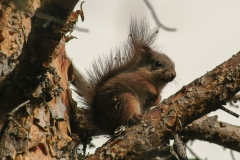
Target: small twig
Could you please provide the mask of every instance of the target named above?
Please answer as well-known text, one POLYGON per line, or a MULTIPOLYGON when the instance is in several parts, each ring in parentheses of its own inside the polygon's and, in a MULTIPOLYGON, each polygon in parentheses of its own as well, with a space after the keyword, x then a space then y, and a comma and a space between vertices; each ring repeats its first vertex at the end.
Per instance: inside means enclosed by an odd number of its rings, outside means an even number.
POLYGON ((75 29, 76 31, 85 32, 89 32, 89 29, 83 28, 76 26, 75 29))
POLYGON ((145 3, 151 12, 152 15, 154 19, 158 26, 162 28, 167 31, 176 31, 176 29, 174 28, 170 28, 163 25, 159 20, 154 10, 154 9, 148 0, 144 0, 145 3))
POLYGON ((65 25, 65 21, 61 20, 60 18, 56 17, 46 14, 38 12, 35 12, 35 16, 42 19, 45 19, 46 21, 43 25, 43 27, 47 27, 51 21, 52 21, 61 25, 65 25))
POLYGON ((188 160, 188 158, 186 152, 186 146, 181 139, 177 133, 174 137, 174 139, 173 148, 175 152, 180 160, 188 160))
POLYGON ((187 144, 186 147, 189 151, 195 158, 195 160, 201 160, 201 158, 199 158, 193 150, 189 147, 188 146, 187 144))
POLYGON ((239 117, 239 114, 236 113, 228 109, 223 106, 221 106, 220 109, 232 115, 237 118, 239 117))
POLYGON ((8 115, 12 115, 18 110, 24 106, 31 101, 29 100, 26 101, 19 105, 11 111, 8 115))
POLYGON ((85 1, 83 1, 82 3, 81 1, 80 8, 80 12, 79 13, 81 17, 82 23, 84 20, 84 13, 82 7, 82 6, 85 1))
POLYGON ((15 113, 15 112, 24 106, 31 101, 29 100, 26 101, 19 105, 15 108, 9 113, 8 113, 5 121, 4 122, 2 127, 0 131, 0 140, 1 140, 5 130, 7 127, 9 123, 9 121, 13 120, 11 121, 14 121, 19 127, 19 123, 12 118, 12 117, 15 113))
POLYGON ((235 158, 232 150, 230 150, 230 154, 232 158, 232 160, 237 160, 235 158))

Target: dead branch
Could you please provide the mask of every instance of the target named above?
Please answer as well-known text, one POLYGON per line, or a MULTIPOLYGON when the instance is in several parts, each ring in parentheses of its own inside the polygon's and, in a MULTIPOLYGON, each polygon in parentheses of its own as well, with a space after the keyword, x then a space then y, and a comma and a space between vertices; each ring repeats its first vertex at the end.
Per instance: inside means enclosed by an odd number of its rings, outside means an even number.
POLYGON ((151 4, 148 0, 144 0, 144 1, 146 5, 149 9, 155 21, 159 27, 167 31, 176 31, 176 29, 174 28, 170 28, 162 24, 159 20, 156 13, 155 12, 155 11, 151 4))
POLYGON ((219 121, 217 121, 217 116, 209 117, 205 116, 195 121, 189 125, 179 133, 189 139, 195 139, 202 140, 217 144, 229 149, 234 150, 239 152, 240 150, 240 127, 223 122, 219 121))

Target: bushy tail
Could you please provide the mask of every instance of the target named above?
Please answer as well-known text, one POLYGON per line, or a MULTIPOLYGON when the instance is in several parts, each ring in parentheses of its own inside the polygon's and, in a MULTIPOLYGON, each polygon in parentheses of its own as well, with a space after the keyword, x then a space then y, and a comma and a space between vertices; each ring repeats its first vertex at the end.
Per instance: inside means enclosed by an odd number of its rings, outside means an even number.
POLYGON ((72 83, 75 87, 75 90, 74 90, 80 97, 84 104, 90 107, 91 105, 92 100, 94 95, 93 89, 89 82, 85 79, 83 75, 81 74, 80 73, 74 66, 73 69, 74 79, 72 83))
POLYGON ((155 50, 154 43, 156 39, 157 33, 157 28, 151 29, 147 21, 145 18, 138 20, 135 16, 131 20, 129 30, 129 35, 127 43, 117 49, 116 53, 112 53, 108 56, 95 60, 92 66, 92 69, 88 70, 87 69, 88 81, 73 67, 73 71, 75 78, 73 84, 76 88, 76 92, 82 99, 85 104, 90 107, 95 93, 99 91, 97 90, 110 79, 115 76, 126 71, 129 71, 139 66, 139 57, 141 57, 140 53, 143 46, 148 46, 155 50))

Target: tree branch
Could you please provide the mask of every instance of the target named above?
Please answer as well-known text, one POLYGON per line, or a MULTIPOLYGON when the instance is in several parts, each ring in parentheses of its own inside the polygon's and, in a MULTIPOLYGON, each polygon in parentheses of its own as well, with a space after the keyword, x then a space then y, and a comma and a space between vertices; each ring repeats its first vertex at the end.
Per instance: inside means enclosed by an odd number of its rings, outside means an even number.
POLYGON ((155 11, 151 4, 148 0, 144 0, 144 1, 146 5, 149 9, 155 21, 159 27, 167 31, 176 31, 176 29, 174 28, 170 28, 162 24, 159 20, 156 13, 155 12, 155 11))
POLYGON ((240 127, 223 122, 219 121, 217 121, 217 116, 209 117, 205 116, 193 122, 180 132, 181 135, 184 136, 189 139, 197 139, 206 141, 217 144, 229 149, 234 150, 239 152, 240 150, 240 127))

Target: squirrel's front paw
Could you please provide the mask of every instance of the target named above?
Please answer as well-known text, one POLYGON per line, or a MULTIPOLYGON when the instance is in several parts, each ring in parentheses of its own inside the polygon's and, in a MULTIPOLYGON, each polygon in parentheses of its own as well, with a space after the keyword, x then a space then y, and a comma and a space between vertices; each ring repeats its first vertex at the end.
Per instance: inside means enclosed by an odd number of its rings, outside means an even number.
POLYGON ((130 126, 135 125, 141 121, 143 116, 138 114, 134 114, 134 116, 129 119, 128 123, 130 126))

